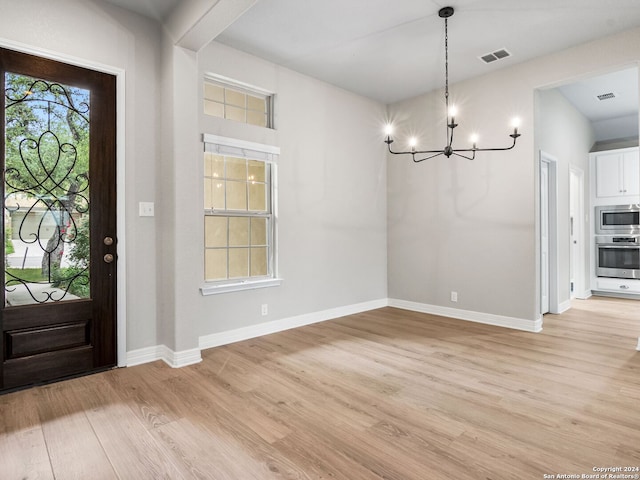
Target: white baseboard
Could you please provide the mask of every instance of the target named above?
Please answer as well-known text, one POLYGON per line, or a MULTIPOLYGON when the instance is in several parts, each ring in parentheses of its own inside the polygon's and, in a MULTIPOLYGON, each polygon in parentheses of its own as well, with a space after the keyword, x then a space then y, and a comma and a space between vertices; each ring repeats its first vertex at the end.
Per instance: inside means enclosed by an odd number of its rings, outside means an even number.
POLYGON ((640 351, 640 336, 638 339, 638 344, 636 350, 640 351))
POLYGON ((151 362, 158 360, 162 360, 173 368, 178 368, 194 364, 202 361, 200 349, 194 349, 176 352, 173 351, 164 345, 158 345, 127 352, 127 361, 126 365, 129 367, 151 362))
POLYGON ((142 364, 151 362, 162 359, 163 355, 163 347, 166 348, 164 345, 157 345, 127 352, 126 365, 128 367, 142 364))
POLYGON ((557 314, 561 314, 567 311, 571 308, 571 299, 569 299, 563 302, 558 305, 558 310, 557 314))
POLYGON ((389 299, 389 306, 412 311, 431 314, 474 322, 520 330, 532 332, 538 332, 542 331, 542 318, 535 320, 530 320, 485 313, 432 305, 396 299, 389 299))
POLYGON ((307 325, 380 308, 388 306, 388 299, 381 299, 372 301, 330 309, 268 322, 213 334, 200 337, 199 342, 200 349, 206 349, 237 342, 307 325))
POLYGON ((592 297, 592 292, 591 290, 587 290, 582 293, 582 294, 577 296, 577 298, 584 300, 588 299, 592 297))
POLYGON ((154 346, 127 352, 127 366, 133 366, 158 360, 162 360, 173 368, 177 368, 197 363, 202 360, 201 350, 233 343, 341 317, 389 306, 424 313, 531 332, 540 332, 542 328, 542 318, 535 320, 530 320, 451 308, 431 305, 395 299, 381 299, 372 301, 315 312, 203 336, 199 338, 199 348, 176 352, 163 345, 154 346))
POLYGON ((232 343, 273 333, 354 314, 388 306, 387 298, 325 310, 269 322, 204 336, 199 338, 199 348, 175 352, 164 345, 157 345, 127 352, 126 366, 130 367, 158 360, 162 360, 170 366, 176 368, 194 364, 202 361, 201 350, 232 343))

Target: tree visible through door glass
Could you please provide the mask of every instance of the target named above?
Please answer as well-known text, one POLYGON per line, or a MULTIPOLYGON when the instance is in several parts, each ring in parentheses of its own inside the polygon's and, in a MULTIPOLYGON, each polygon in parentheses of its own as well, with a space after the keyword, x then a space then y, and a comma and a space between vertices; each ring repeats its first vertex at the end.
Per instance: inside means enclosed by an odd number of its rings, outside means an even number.
POLYGON ((5 172, 4 195, 5 261, 5 306, 56 302, 89 297, 89 140, 90 98, 89 91, 8 72, 5 76, 5 172))

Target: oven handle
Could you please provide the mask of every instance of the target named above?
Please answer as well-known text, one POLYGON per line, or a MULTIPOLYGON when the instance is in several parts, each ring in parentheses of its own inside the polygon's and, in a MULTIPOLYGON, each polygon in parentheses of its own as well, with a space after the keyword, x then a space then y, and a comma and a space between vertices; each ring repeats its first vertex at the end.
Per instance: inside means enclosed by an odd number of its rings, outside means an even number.
POLYGON ((607 244, 597 244, 597 248, 614 249, 614 248, 621 249, 640 249, 640 245, 627 245, 607 244))

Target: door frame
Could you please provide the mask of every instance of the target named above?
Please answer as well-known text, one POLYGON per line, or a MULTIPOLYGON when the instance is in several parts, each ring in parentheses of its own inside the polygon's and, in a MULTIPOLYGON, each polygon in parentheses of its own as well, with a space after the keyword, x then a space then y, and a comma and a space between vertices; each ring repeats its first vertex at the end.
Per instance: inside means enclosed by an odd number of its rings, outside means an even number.
POLYGON ((126 100, 125 91, 125 70, 123 69, 45 49, 38 48, 30 45, 0 39, 0 46, 7 49, 85 68, 112 75, 116 77, 116 208, 117 222, 116 226, 118 234, 117 243, 117 256, 116 269, 117 273, 116 310, 117 320, 116 335, 117 367, 123 367, 127 365, 126 332, 127 334, 126 301, 126 241, 125 237, 126 215, 125 157, 126 151, 125 118, 126 100))
MULTIPOLYGON (((549 295, 549 313, 557 314, 561 312, 558 290, 559 285, 558 244, 558 159, 544 151, 540 150, 539 154, 538 175, 538 189, 540 197, 547 194, 548 202, 548 235, 549 249, 548 253, 549 263, 548 275, 549 295), (548 169, 548 189, 546 193, 542 187, 540 171, 543 163, 547 165, 548 169)), ((540 269, 538 306, 541 308, 542 300, 542 269, 540 265, 540 269)), ((541 259, 541 226, 540 226, 538 236, 537 246, 538 252, 538 258, 541 259)), ((543 216, 542 208, 540 206, 540 214, 538 220, 539 226, 543 216)))
POLYGON ((570 189, 570 206, 573 202, 575 208, 574 213, 574 237, 577 237, 581 243, 578 252, 575 252, 573 245, 571 245, 571 259, 573 266, 575 284, 572 294, 572 298, 584 299, 586 290, 586 264, 585 260, 588 249, 588 243, 585 236, 585 219, 586 219, 584 195, 585 189, 584 171, 580 168, 570 164, 570 189), (571 184, 571 177, 575 177, 577 184, 577 191, 572 191, 571 184), (576 253, 577 259, 573 256, 576 253))

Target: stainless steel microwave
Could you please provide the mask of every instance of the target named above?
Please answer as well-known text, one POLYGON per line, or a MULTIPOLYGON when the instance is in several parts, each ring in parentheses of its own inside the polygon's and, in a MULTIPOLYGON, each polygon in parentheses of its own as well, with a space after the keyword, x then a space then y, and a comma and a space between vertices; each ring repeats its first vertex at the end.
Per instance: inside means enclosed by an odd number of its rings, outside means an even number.
POLYGON ((640 234, 640 204, 632 204, 628 205, 596 206, 596 219, 595 224, 596 234, 604 235, 619 234, 640 234))

